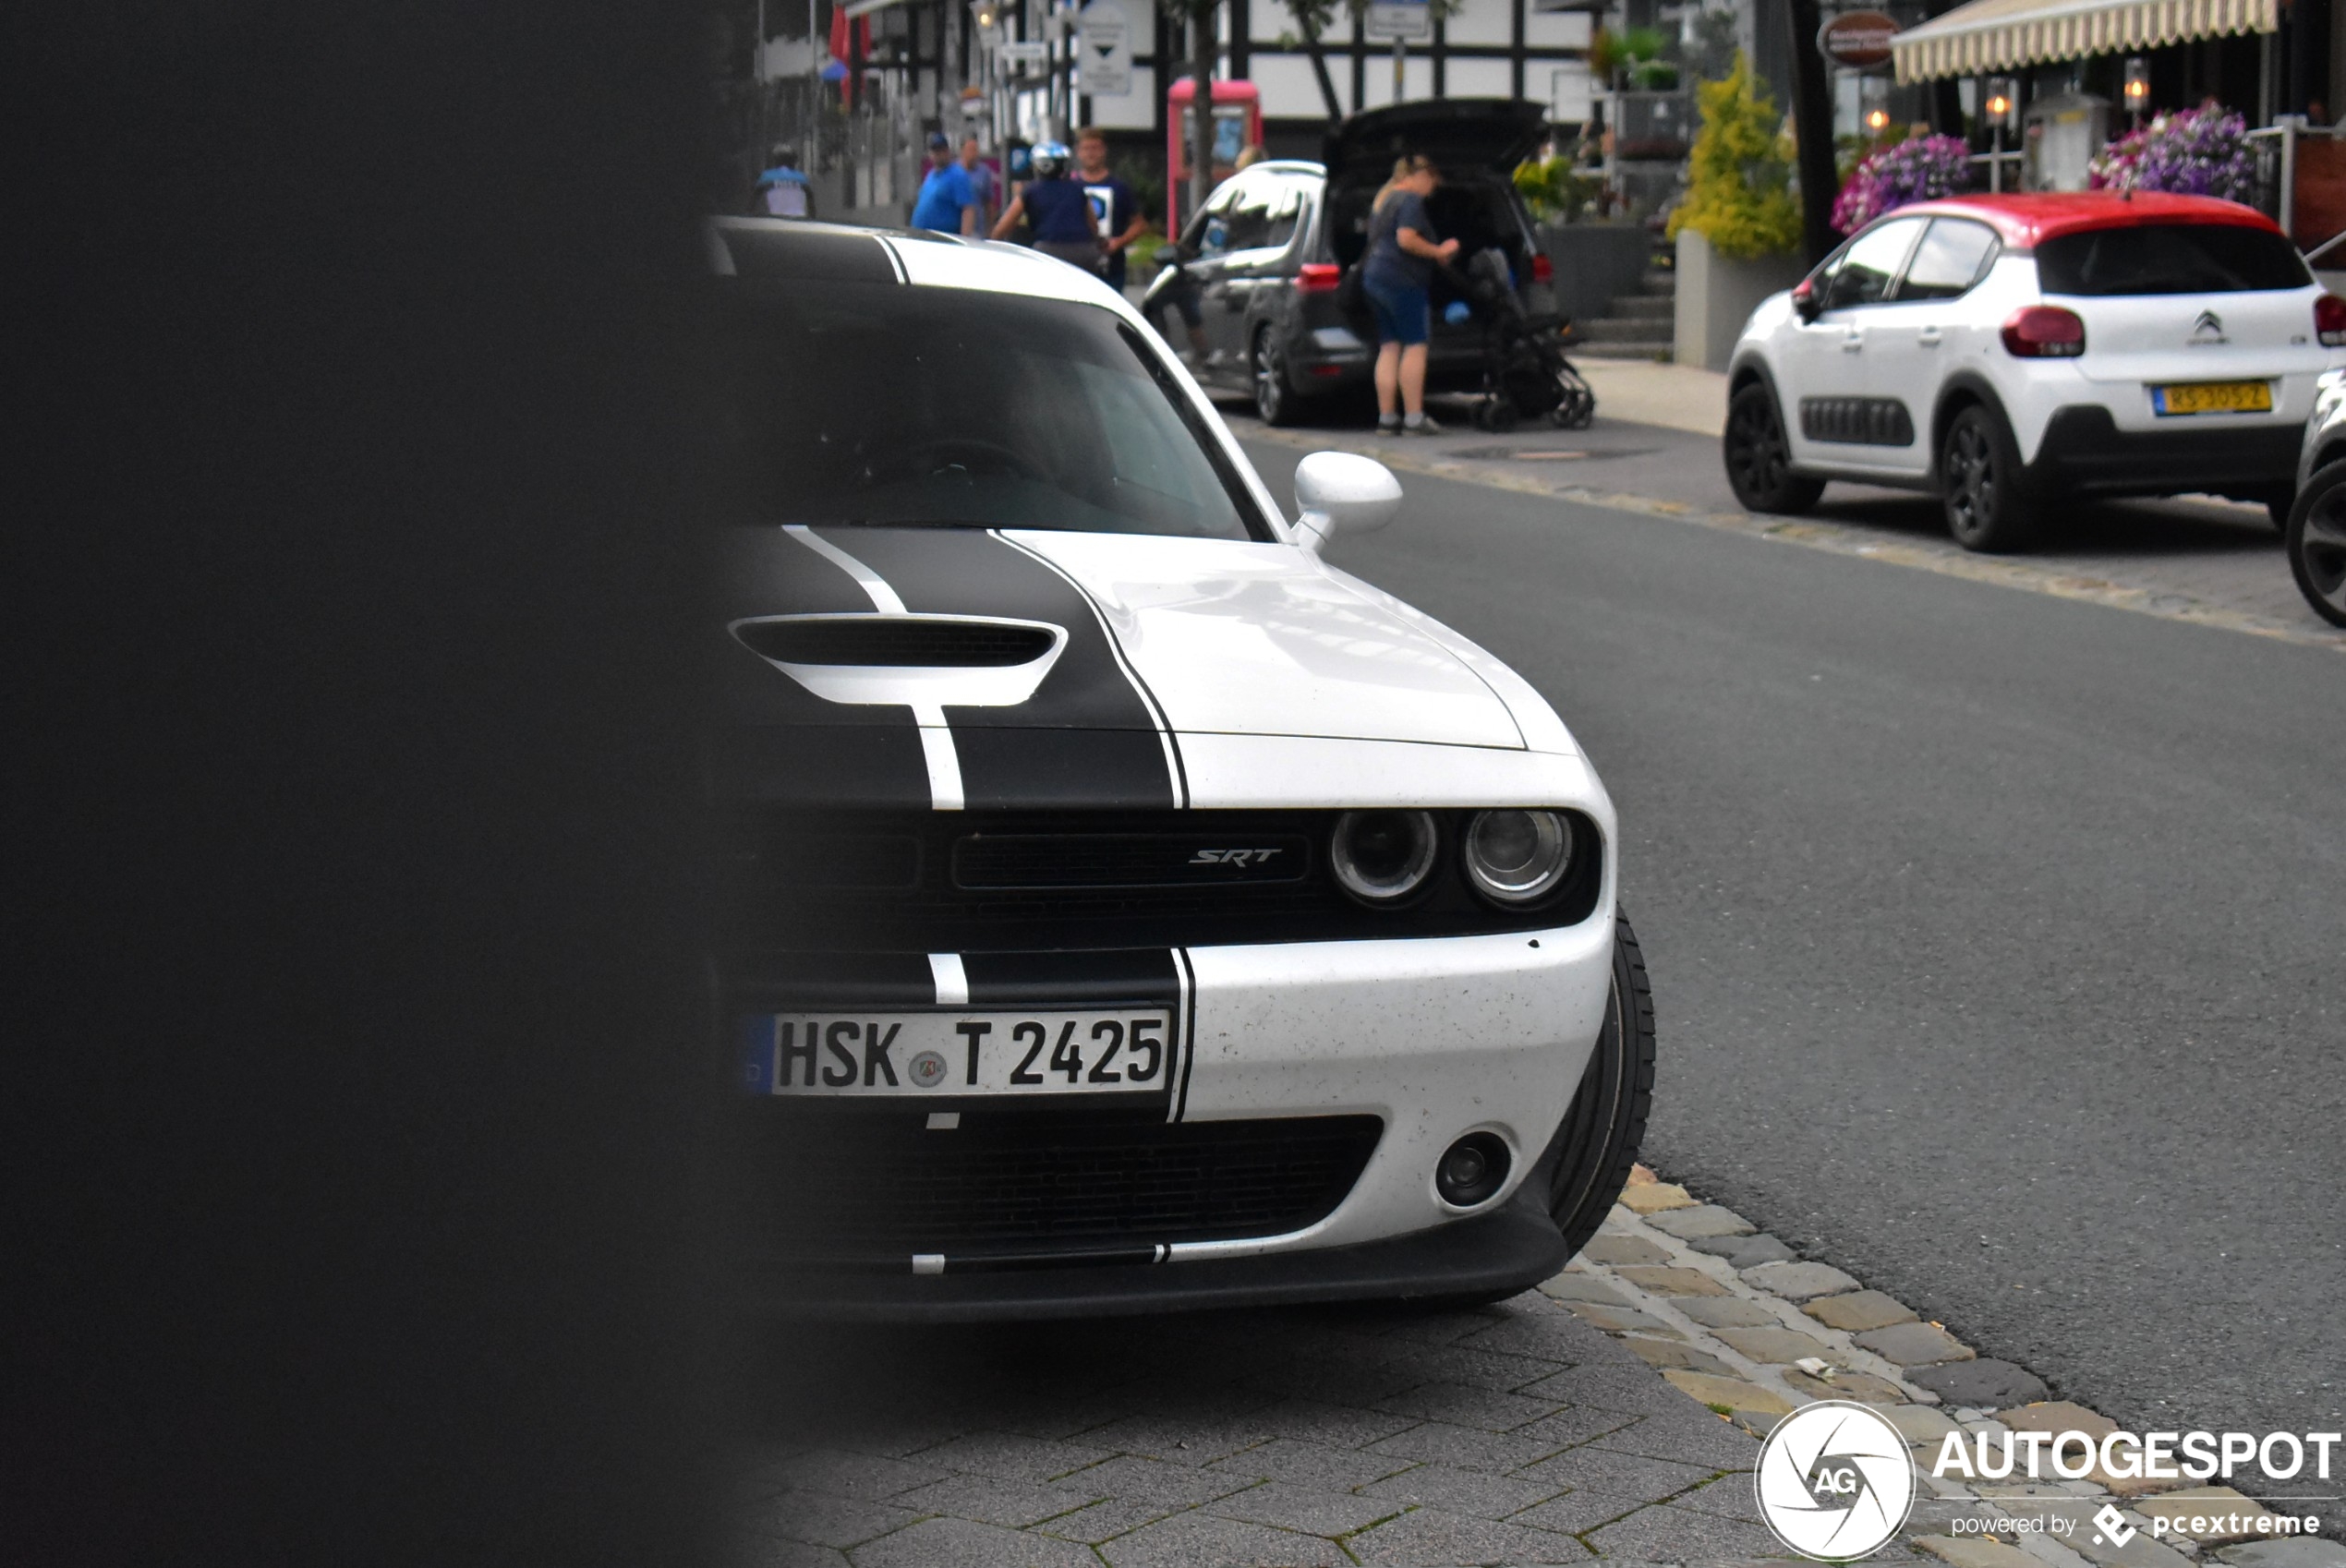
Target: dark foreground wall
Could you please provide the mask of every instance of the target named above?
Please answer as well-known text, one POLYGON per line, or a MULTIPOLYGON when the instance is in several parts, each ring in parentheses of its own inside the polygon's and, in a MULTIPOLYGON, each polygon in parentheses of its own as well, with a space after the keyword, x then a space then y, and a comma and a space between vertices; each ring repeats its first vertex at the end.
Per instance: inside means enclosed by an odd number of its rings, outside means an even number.
POLYGON ((697 1490, 723 1429, 712 1385, 706 1195, 721 1177, 706 1129, 688 642, 699 544, 680 506, 667 285, 695 266, 708 27, 691 8, 629 0, 556 9, 487 0, 363 6, 175 2, 19 7, 6 22, 10 490, 0 532, 9 797, 0 1095, 8 1394, 0 1441, 0 1557, 16 1563, 694 1562, 713 1514, 697 1490))

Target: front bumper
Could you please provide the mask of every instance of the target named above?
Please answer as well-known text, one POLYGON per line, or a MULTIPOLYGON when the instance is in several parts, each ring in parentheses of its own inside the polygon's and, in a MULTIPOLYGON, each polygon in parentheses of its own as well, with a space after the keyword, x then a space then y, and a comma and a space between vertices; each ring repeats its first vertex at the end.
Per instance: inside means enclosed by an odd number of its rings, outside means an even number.
MULTIPOLYGON (((884 1309, 909 1318, 1150 1310, 1166 1305, 1476 1293, 1533 1284, 1563 1261, 1562 1243, 1544 1215, 1545 1177, 1539 1172, 1602 1026, 1614 962, 1611 887, 1590 917, 1560 929, 1413 939, 1273 944, 1191 948, 1167 956, 1182 986, 1180 1083, 1156 1111, 1120 1105, 1115 1115, 1221 1127, 1294 1117, 1373 1119, 1374 1142, 1339 1198, 1276 1234, 1183 1235, 1178 1218, 1135 1233, 1065 1232, 1048 1212, 973 1236, 895 1234, 891 1248, 756 1246, 759 1295, 810 1311, 884 1309), (1469 1132, 1493 1133, 1508 1149, 1508 1180, 1491 1199, 1469 1211, 1451 1206, 1434 1188, 1436 1163, 1469 1132)), ((781 1116, 870 1115, 870 1104, 804 1100, 750 1104, 771 1140, 781 1116)), ((1018 1107, 921 1097, 916 1111, 958 1105, 961 1123, 917 1137, 951 1140, 1018 1107)), ((1075 1104, 1044 1113, 1089 1136, 1106 1114, 1075 1104)), ((760 1185, 754 1210, 783 1215, 795 1195, 760 1185)), ((1051 1123, 1036 1124, 1035 1146, 1051 1143, 1051 1123)), ((983 961, 1007 969, 1019 955, 989 955, 983 961)), ((777 1004, 777 993, 760 987, 756 1007, 777 1004)), ((973 1000, 982 956, 969 955, 973 1000)), ((925 1179, 890 1166, 887 1178, 925 1179)))
POLYGON ((1340 1248, 1323 1248, 1159 1264, 1128 1263, 919 1276, 907 1274, 789 1272, 776 1277, 753 1303, 756 1309, 793 1316, 859 1321, 942 1322, 1123 1316, 1164 1311, 1267 1307, 1308 1302, 1487 1297, 1513 1294, 1554 1275, 1570 1253, 1541 1200, 1545 1172, 1541 1188, 1526 1188, 1493 1212, 1400 1237, 1340 1248))
POLYGON ((2041 495, 2151 495, 2200 492, 2260 499, 2263 492, 2292 487, 2304 437, 2303 425, 2279 422, 2259 428, 2121 429, 2107 406, 2073 404, 2055 410, 2034 459, 2024 467, 2027 488, 2041 495))

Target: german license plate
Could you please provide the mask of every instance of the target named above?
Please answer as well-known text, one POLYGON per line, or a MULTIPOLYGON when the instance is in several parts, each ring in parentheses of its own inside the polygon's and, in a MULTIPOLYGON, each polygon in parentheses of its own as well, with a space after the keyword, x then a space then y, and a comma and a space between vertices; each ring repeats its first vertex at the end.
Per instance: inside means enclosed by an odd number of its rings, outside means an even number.
POLYGON ((782 1096, 1000 1096, 1162 1092, 1171 1080, 1174 1048, 1171 1009, 1143 1006, 1131 1007, 998 1012, 796 1012, 754 1015, 745 1020, 744 1083, 752 1093, 782 1096))
POLYGON ((2269 413, 2273 407, 2271 385, 2265 380, 2157 385, 2150 388, 2155 412, 2161 416, 2185 416, 2216 413, 2269 413))

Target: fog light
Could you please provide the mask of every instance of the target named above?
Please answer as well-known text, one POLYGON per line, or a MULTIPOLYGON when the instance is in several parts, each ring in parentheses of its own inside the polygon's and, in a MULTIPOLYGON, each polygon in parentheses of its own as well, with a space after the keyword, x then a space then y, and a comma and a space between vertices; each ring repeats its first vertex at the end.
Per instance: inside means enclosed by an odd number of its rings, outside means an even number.
POLYGON ((1424 811, 1381 810, 1348 812, 1337 821, 1331 840, 1331 862, 1340 884, 1353 896, 1372 904, 1390 904, 1414 893, 1426 882, 1434 863, 1436 838, 1433 817, 1424 811))
POLYGON ((1445 1201, 1457 1208, 1470 1208, 1488 1200, 1504 1186, 1511 1164, 1506 1143, 1491 1132, 1475 1132, 1459 1139, 1443 1155, 1435 1172, 1436 1191, 1445 1201))

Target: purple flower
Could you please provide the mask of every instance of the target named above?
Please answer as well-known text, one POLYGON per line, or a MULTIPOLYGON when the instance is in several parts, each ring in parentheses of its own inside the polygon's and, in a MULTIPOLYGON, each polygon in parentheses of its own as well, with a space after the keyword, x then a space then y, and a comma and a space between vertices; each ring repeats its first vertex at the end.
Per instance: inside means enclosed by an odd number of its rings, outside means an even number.
POLYGON ((1961 193, 1970 187, 1968 150, 1960 139, 1945 136, 1918 137, 1877 151, 1861 161, 1843 187, 1835 202, 1832 222, 1838 232, 1850 235, 1888 211, 1911 203, 1961 193))
POLYGON ((2252 202, 2255 187, 2255 162, 2247 142, 2244 117, 2210 101, 2196 109, 2156 115, 2148 124, 2111 141, 2091 165, 2088 184, 2094 188, 2133 189, 2218 197, 2243 203, 2252 202))

